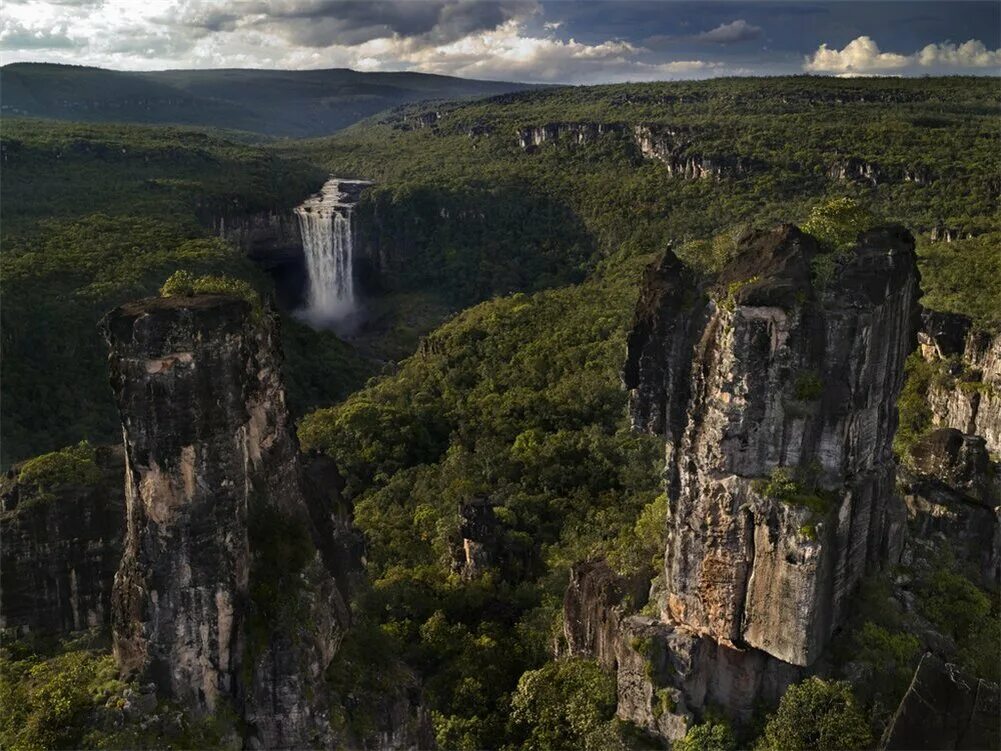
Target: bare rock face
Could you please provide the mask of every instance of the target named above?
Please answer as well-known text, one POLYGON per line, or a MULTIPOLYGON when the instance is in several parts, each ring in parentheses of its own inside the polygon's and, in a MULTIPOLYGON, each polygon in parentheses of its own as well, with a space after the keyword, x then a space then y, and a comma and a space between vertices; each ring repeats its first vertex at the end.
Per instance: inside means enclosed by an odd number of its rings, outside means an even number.
POLYGON ((110 620, 112 583, 121 556, 124 533, 124 492, 122 482, 124 455, 120 448, 100 447, 95 450, 96 476, 92 482, 72 482, 53 489, 50 497, 38 498, 18 481, 21 465, 13 466, 0 482, 3 510, 0 514, 0 629, 24 633, 59 633, 107 626, 110 620))
POLYGON ((641 124, 633 127, 633 138, 642 158, 662 161, 671 176, 692 180, 701 179, 710 179, 717 180, 736 177, 748 173, 753 167, 752 161, 745 157, 730 155, 709 155, 690 153, 687 130, 662 125, 650 124, 641 124))
POLYGON ((923 317, 921 356, 936 368, 937 376, 930 385, 927 396, 935 426, 954 428, 967 434, 983 436, 988 452, 1001 453, 1001 336, 975 328, 970 320, 963 316, 926 311, 923 317))
POLYGON ((878 164, 864 161, 858 158, 852 157, 835 163, 828 170, 828 177, 842 182, 855 182, 869 185, 873 187, 887 180, 884 169, 878 164))
POLYGON ((537 126, 529 126, 518 130, 517 135, 520 148, 527 151, 532 150, 546 143, 562 141, 578 145, 589 144, 605 133, 621 132, 625 129, 621 123, 572 122, 552 122, 537 126))
POLYGON ((332 658, 349 617, 342 598, 312 539, 313 526, 301 489, 297 449, 286 410, 275 326, 268 316, 237 297, 210 295, 149 299, 121 306, 106 317, 103 327, 110 346, 111 381, 122 418, 125 439, 127 532, 113 597, 114 654, 124 673, 139 673, 156 684, 160 693, 196 711, 212 712, 229 705, 250 725, 256 741, 268 747, 313 746, 329 743, 323 672, 332 658))
POLYGON ((302 236, 297 219, 293 212, 289 211, 271 211, 246 214, 220 215, 211 217, 212 230, 220 237, 232 243, 246 255, 266 268, 270 268, 278 264, 302 257, 302 236))
POLYGON ((736 650, 653 617, 631 614, 646 598, 646 582, 639 578, 627 579, 616 575, 602 560, 574 565, 564 601, 564 634, 569 655, 592 657, 617 677, 617 715, 651 734, 669 741, 683 737, 689 727, 711 708, 723 711, 730 719, 742 723, 750 721, 759 703, 778 701, 785 689, 804 675, 802 670, 754 649, 736 650))
MULTIPOLYGON (((914 345, 917 326, 918 277, 912 239, 903 228, 883 228, 864 233, 852 253, 835 262, 825 286, 813 283, 813 264, 821 253, 811 238, 790 225, 746 238, 736 260, 721 274, 703 313, 684 312, 668 305, 639 307, 635 329, 671 331, 684 316, 705 321, 687 333, 686 341, 653 337, 630 351, 625 376, 634 396, 634 417, 650 413, 642 404, 684 398, 684 417, 677 423, 666 422, 670 512, 665 566, 666 612, 672 622, 731 648, 756 648, 794 666, 813 663, 844 616, 843 605, 861 577, 898 553, 905 512, 894 492, 895 465, 891 450, 905 358, 914 345), (687 375, 687 390, 675 376, 650 385, 629 376, 658 359, 668 364, 659 370, 687 375)), ((658 427, 658 421, 640 421, 638 428, 658 427)))
POLYGON ((488 568, 498 564, 501 552, 503 529, 494 512, 494 504, 487 498, 476 498, 460 504, 458 510, 459 521, 458 540, 453 551, 453 569, 459 573, 466 579, 471 579, 480 575, 488 568))
POLYGON ((912 448, 908 467, 901 470, 899 481, 908 513, 911 535, 905 557, 920 555, 925 547, 943 540, 955 556, 972 572, 978 572, 981 585, 995 590, 1001 583, 1001 474, 996 463, 992 462, 981 437, 966 435, 955 429, 941 428, 925 436, 912 448))
POLYGON ((1001 725, 998 720, 1001 710, 1001 691, 996 683, 992 683, 964 674, 956 665, 945 663, 929 652, 922 658, 911 684, 885 732, 879 748, 888 751, 908 751, 948 749, 993 749, 1001 747, 1001 725))

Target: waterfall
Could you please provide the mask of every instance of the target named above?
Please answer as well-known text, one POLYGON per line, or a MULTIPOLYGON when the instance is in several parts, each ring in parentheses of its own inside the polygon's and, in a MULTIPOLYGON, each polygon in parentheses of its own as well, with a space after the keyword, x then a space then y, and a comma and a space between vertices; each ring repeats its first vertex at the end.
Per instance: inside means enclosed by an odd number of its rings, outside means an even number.
POLYGON ((308 289, 303 317, 317 325, 330 324, 343 319, 355 312, 355 300, 353 276, 353 237, 352 213, 358 188, 365 183, 331 178, 324 185, 319 194, 311 197, 295 209, 301 231, 308 278, 308 289))

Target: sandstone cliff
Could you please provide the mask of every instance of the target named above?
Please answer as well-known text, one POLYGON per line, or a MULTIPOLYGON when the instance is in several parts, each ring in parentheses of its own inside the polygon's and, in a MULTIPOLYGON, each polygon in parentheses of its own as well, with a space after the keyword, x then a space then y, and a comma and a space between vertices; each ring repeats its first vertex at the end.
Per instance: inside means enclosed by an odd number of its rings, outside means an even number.
POLYGON ((926 555, 937 545, 945 545, 965 568, 985 587, 996 590, 1001 584, 1001 472, 989 455, 983 438, 964 434, 954 428, 939 428, 917 441, 900 472, 899 483, 908 512, 911 534, 905 562, 916 555, 926 555))
POLYGON ((706 291, 670 253, 649 271, 640 295, 623 374, 634 428, 663 436, 666 446, 665 478, 669 503, 663 583, 647 611, 659 611, 660 617, 630 616, 614 601, 621 587, 596 571, 576 572, 565 602, 566 637, 572 651, 597 655, 619 676, 619 715, 666 739, 681 737, 690 719, 716 704, 736 720, 747 720, 756 699, 775 700, 813 665, 846 615, 846 605, 862 576, 899 557, 905 520, 904 506, 895 492, 896 465, 890 448, 897 425, 896 401, 904 379, 904 361, 916 343, 920 289, 913 239, 902 227, 883 227, 862 234, 852 251, 831 255, 795 227, 788 225, 744 238, 736 257, 706 291))
POLYGON ((196 711, 215 712, 229 706, 249 725, 251 735, 266 747, 315 746, 330 743, 323 674, 348 623, 348 613, 337 586, 313 540, 313 524, 301 490, 298 456, 285 404, 275 326, 269 315, 237 297, 215 296, 154 298, 119 307, 103 323, 110 348, 111 381, 124 427, 127 524, 124 553, 115 581, 113 604, 114 653, 123 672, 139 674, 155 682, 161 695, 196 711))
POLYGON ((92 476, 62 483, 43 494, 20 478, 21 464, 11 468, 0 484, 3 510, 0 514, 0 627, 22 633, 58 633, 107 626, 110 617, 112 580, 121 557, 124 532, 123 454, 120 448, 100 447, 94 451, 92 476))
MULTIPOLYGON (((625 384, 632 389, 634 414, 653 398, 683 401, 685 417, 667 430, 671 508, 665 568, 667 594, 665 611, 673 621, 729 645, 755 647, 792 664, 809 665, 843 617, 842 606, 861 576, 887 559, 898 542, 903 511, 893 492, 895 466, 890 448, 896 425, 895 401, 902 383, 904 359, 912 347, 916 328, 918 280, 912 239, 902 229, 888 228, 868 232, 823 286, 812 283, 812 264, 820 252, 811 238, 788 226, 749 238, 735 261, 720 275, 706 309, 704 326, 693 331, 682 348, 676 340, 651 338, 645 347, 630 352, 625 384), (633 359, 653 361, 664 348, 684 351, 681 363, 665 356, 668 371, 683 374, 689 393, 674 385, 676 378, 652 384, 630 378, 633 359)), ((636 328, 673 325, 693 316, 689 309, 666 306, 651 323, 648 310, 640 309, 636 328)))
POLYGON ((922 356, 936 370, 927 394, 935 426, 955 428, 968 435, 980 435, 985 441, 988 452, 1001 454, 1001 336, 978 328, 965 316, 924 311, 920 339, 922 356))

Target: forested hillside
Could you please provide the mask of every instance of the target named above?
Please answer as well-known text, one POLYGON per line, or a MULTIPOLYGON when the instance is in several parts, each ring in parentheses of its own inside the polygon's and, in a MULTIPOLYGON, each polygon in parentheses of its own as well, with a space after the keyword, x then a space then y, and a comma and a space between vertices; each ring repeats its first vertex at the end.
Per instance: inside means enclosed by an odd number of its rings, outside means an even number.
POLYGON ((35 63, 15 63, 0 67, 0 83, 4 92, 2 111, 5 116, 42 117, 75 121, 188 125, 249 131, 264 136, 305 137, 331 133, 382 110, 411 101, 484 96, 525 89, 528 85, 495 81, 479 81, 419 73, 367 73, 344 69, 301 71, 242 69, 214 70, 118 71, 90 67, 35 63))
MULTIPOLYGON (((666 249, 675 252, 705 290, 753 232, 792 221, 820 248, 809 284, 823 290, 839 253, 851 255, 858 232, 890 223, 904 224, 915 236, 925 309, 969 315, 977 329, 995 333, 1001 317, 1001 120, 997 79, 822 79, 797 77, 549 89, 384 112, 331 137, 258 146, 186 129, 5 123, 3 201, 4 463, 80 441, 111 442, 116 428, 95 321, 105 309, 156 290, 175 269, 240 277, 267 293, 270 279, 216 235, 206 217, 226 208, 287 211, 331 174, 372 180, 357 209, 369 309, 397 321, 409 315, 410 329, 368 332, 352 345, 284 318, 282 335, 291 397, 303 413, 297 431, 303 449, 333 458, 367 554, 351 603, 354 622, 326 675, 335 733, 366 742, 403 729, 386 718, 421 716, 441 749, 659 747, 630 724, 615 719, 615 681, 590 660, 552 660, 566 648, 562 605, 573 563, 601 559, 631 582, 662 576, 667 514, 663 438, 631 431, 622 371, 641 288, 666 249), (465 514, 488 505, 486 566, 469 571, 465 514), (416 352, 402 350, 421 333, 416 352)), ((898 571, 865 579, 846 622, 820 660, 826 681, 806 681, 735 729, 711 713, 686 748, 788 748, 799 731, 796 708, 813 702, 838 708, 830 747, 873 747, 905 691, 928 640, 943 637, 954 660, 976 677, 999 680, 991 650, 1001 636, 997 599, 946 544, 898 571), (909 590, 906 604, 890 595, 901 580, 909 590)), ((930 433, 925 393, 944 379, 914 361, 901 406, 911 445, 930 433)), ((78 646, 60 657, 40 648, 15 665, 43 676, 67 659, 89 660, 82 693, 103 675, 102 651, 78 646)), ((782 474, 762 480, 763 492, 827 510, 822 497, 782 474)), ((92 729, 81 710, 63 743, 75 745, 92 729)), ((825 386, 806 373, 797 387, 807 403, 825 386)), ((726 287, 715 302, 730 306, 750 277, 726 287)), ((194 742, 215 742, 223 734, 198 726, 194 742)), ((676 709, 665 693, 653 710, 658 718, 676 709)), ((969 390, 995 388, 971 378, 969 390)), ((28 686, 18 672, 7 685, 28 686)))

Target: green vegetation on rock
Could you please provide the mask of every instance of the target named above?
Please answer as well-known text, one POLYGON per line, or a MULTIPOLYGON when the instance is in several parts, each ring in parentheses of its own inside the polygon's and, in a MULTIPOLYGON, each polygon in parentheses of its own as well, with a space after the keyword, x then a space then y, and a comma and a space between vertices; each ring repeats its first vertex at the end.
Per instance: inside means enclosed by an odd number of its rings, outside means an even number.
POLYGON ((762 736, 755 746, 756 751, 843 751, 847 749, 863 749, 871 747, 872 739, 866 718, 858 707, 848 682, 829 682, 815 677, 790 687, 784 695, 776 712, 769 717, 762 736))

